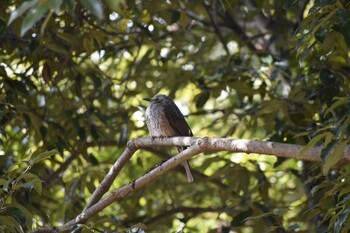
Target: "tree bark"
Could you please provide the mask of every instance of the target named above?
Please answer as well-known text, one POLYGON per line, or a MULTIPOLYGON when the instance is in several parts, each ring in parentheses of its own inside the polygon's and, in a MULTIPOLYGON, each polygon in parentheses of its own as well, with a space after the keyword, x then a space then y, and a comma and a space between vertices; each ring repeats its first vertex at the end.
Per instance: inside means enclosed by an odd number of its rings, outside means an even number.
MULTIPOLYGON (((132 139, 128 142, 125 150, 117 160, 94 193, 84 209, 76 218, 58 227, 51 227, 38 229, 31 232, 62 232, 69 231, 69 229, 77 224, 86 222, 91 217, 95 215, 114 202, 125 198, 133 192, 140 189, 180 164, 194 156, 204 152, 216 152, 223 151, 269 155, 306 161, 320 161, 320 157, 322 146, 314 147, 303 152, 304 146, 292 144, 263 141, 239 139, 221 138, 210 138, 206 137, 202 138, 188 137, 173 137, 171 138, 142 138, 132 139), (168 147, 172 146, 183 147, 189 147, 178 154, 137 179, 132 181, 128 184, 115 190, 105 198, 101 200, 102 196, 106 193, 122 169, 130 159, 135 152, 139 149, 152 147, 153 146, 168 147)), ((340 160, 337 164, 345 164, 350 162, 350 147, 348 144, 343 152, 340 160)))

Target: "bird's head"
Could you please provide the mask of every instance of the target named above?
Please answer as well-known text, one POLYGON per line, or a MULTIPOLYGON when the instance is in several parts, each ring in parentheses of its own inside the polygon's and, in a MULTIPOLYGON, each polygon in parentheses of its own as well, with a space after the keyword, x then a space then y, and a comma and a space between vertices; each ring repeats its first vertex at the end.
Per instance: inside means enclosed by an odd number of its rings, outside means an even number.
POLYGON ((162 94, 158 94, 153 97, 151 98, 145 98, 143 99, 152 103, 158 103, 168 100, 172 100, 167 96, 162 94))

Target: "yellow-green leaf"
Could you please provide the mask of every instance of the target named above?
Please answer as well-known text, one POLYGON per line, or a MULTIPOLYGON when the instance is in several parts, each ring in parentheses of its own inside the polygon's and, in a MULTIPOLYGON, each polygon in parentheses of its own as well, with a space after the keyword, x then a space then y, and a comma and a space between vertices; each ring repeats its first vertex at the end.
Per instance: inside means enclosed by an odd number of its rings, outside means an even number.
POLYGON ((46 159, 53 155, 58 154, 60 153, 55 149, 54 149, 50 151, 48 151, 41 153, 34 158, 33 161, 34 164, 46 159))

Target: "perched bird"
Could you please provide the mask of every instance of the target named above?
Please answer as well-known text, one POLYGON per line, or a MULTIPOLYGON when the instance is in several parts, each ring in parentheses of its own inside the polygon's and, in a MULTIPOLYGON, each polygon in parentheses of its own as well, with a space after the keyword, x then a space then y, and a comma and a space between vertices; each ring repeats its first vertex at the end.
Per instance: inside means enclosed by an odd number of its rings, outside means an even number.
MULTIPOLYGON (((165 95, 159 94, 151 98, 145 98, 144 100, 151 102, 151 105, 147 108, 146 113, 146 121, 149 132, 152 137, 162 137, 185 136, 194 136, 190 128, 181 112, 172 99, 165 95)), ((186 171, 188 182, 190 183, 194 181, 189 165, 188 160, 183 164, 186 171)), ((183 151, 187 147, 177 147, 179 152, 183 151)))

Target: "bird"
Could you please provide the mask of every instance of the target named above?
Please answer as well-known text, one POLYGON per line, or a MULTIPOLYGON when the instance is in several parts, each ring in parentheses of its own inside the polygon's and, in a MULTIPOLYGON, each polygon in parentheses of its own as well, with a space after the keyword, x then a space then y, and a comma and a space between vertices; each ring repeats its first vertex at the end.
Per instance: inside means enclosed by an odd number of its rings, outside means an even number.
MULTIPOLYGON (((151 103, 149 107, 146 110, 146 121, 147 127, 152 137, 162 137, 185 136, 193 136, 192 131, 185 119, 183 115, 177 106, 171 98, 162 94, 158 94, 151 98, 145 98, 143 99, 151 103)), ((190 168, 189 162, 186 160, 183 165, 185 168, 186 173, 188 182, 190 183, 194 181, 190 168)), ((177 147, 179 152, 183 151, 187 147, 177 147)))

